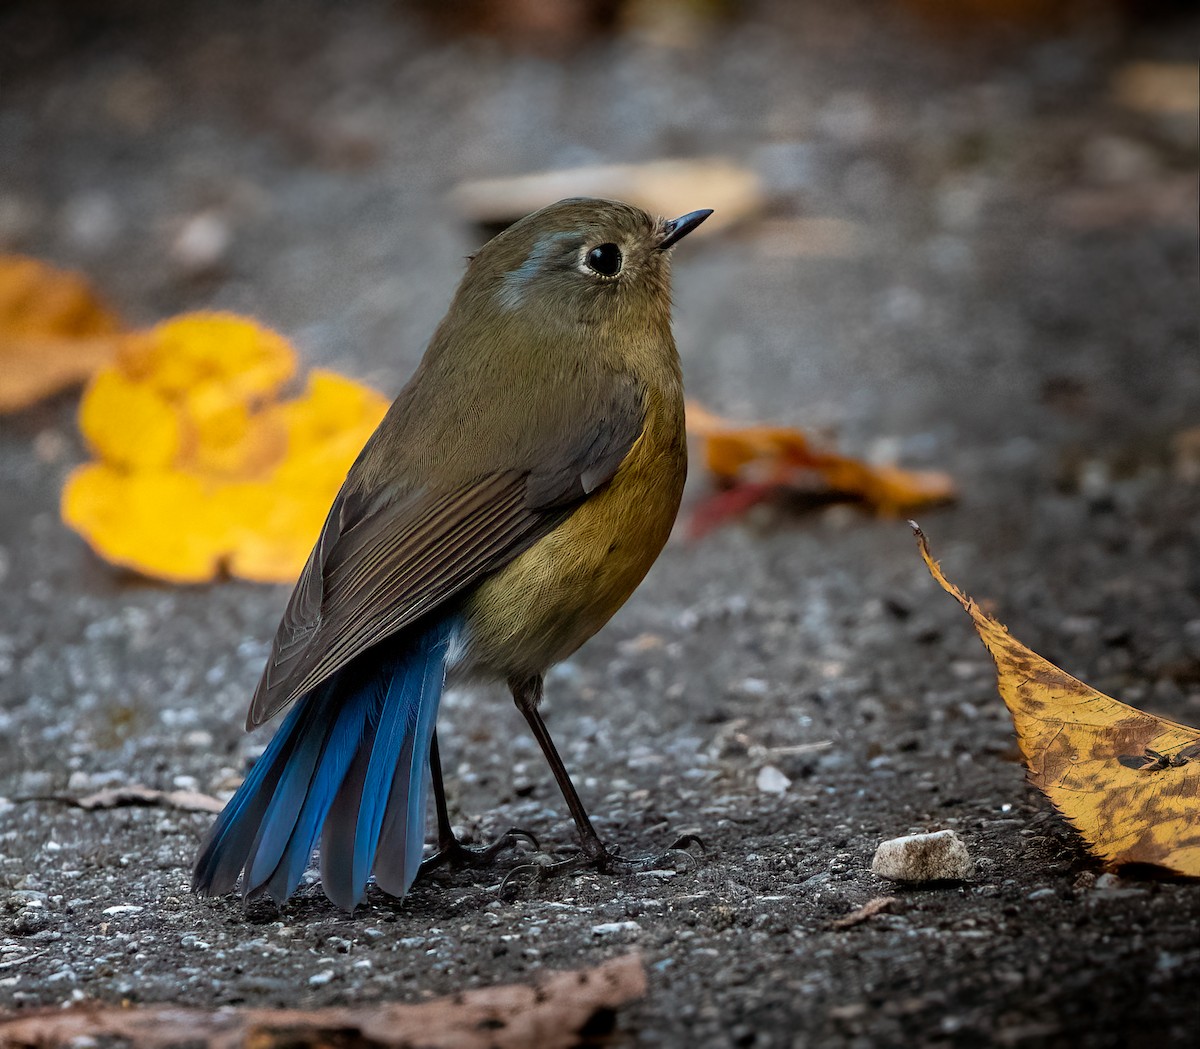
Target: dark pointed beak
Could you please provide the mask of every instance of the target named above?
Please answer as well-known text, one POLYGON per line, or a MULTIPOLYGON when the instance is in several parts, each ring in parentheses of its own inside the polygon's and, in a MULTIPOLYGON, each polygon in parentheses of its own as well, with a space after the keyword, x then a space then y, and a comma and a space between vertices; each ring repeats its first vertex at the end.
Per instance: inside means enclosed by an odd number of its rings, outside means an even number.
POLYGON ((681 239, 700 225, 713 213, 713 209, 701 209, 669 221, 665 225, 665 237, 658 245, 658 250, 666 250, 672 247, 681 239))

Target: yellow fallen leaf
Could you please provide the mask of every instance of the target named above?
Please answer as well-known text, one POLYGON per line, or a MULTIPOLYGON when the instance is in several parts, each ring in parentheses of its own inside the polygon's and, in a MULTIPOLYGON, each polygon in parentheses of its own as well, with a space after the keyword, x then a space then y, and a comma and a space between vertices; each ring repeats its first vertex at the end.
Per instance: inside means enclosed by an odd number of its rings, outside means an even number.
POLYGON ((83 278, 73 273, 57 270, 33 259, 16 256, 0 256, 0 412, 16 411, 54 393, 84 381, 114 356, 120 324, 116 316, 104 306, 83 278))
POLYGON ((389 402, 376 392, 336 373, 314 370, 301 396, 283 403, 276 401, 281 385, 295 368, 295 356, 284 339, 250 320, 228 315, 198 314, 175 318, 148 332, 127 337, 114 364, 95 377, 81 403, 80 425, 99 462, 79 468, 68 480, 62 495, 62 516, 103 558, 150 576, 177 582, 205 582, 223 571, 257 582, 290 582, 299 574, 349 467, 386 412, 389 402))
POLYGON ((289 343, 276 333, 248 318, 228 313, 196 312, 173 318, 123 345, 121 353, 121 367, 133 378, 144 379, 165 393, 181 397, 206 382, 219 380, 230 394, 247 403, 274 395, 296 373, 296 356, 289 343))
POLYGON ((792 427, 765 425, 739 425, 723 418, 693 402, 687 402, 687 425, 689 433, 701 439, 706 465, 715 478, 729 488, 705 504, 693 516, 693 532, 704 531, 784 488, 811 489, 814 478, 823 484, 827 492, 845 498, 857 499, 885 514, 899 514, 955 497, 954 482, 943 472, 911 471, 892 466, 875 466, 830 451, 813 447, 804 433, 792 427))
POLYGON ((282 482, 276 478, 266 482, 224 485, 214 493, 213 513, 226 523, 228 547, 226 566, 231 575, 257 582, 291 582, 298 576, 319 533, 348 465, 347 461, 338 475, 331 479, 314 476, 301 483, 282 482))
POLYGON ((1148 864, 1178 875, 1200 878, 1200 730, 1150 715, 1100 693, 1056 667, 1014 639, 1005 628, 947 580, 930 554, 925 536, 914 523, 921 555, 936 581, 964 607, 997 665, 999 691, 1011 713, 1031 780, 1075 826, 1092 852, 1108 865, 1148 864))
POLYGON ((147 384, 133 381, 117 368, 106 368, 96 375, 83 394, 79 410, 79 427, 93 453, 113 466, 134 469, 161 469, 174 465, 182 447, 182 425, 178 412, 160 392, 147 384))
POLYGON ((227 524, 210 509, 209 493, 202 478, 180 471, 159 469, 129 472, 104 463, 89 463, 75 469, 68 477, 60 500, 63 521, 82 535, 97 554, 109 561, 147 575, 179 583, 203 582, 214 578, 227 545, 227 524))
POLYGON ((232 478, 242 478, 263 475, 275 466, 286 452, 288 441, 287 434, 275 412, 253 409, 221 381, 210 380, 187 392, 180 403, 180 411, 186 436, 184 460, 189 467, 201 473, 232 478))
POLYGON ((281 475, 295 474, 297 480, 314 472, 340 471, 339 484, 353 459, 384 417, 390 402, 377 392, 339 374, 323 369, 312 369, 302 396, 279 406, 279 413, 287 433, 288 457, 280 466, 281 475))

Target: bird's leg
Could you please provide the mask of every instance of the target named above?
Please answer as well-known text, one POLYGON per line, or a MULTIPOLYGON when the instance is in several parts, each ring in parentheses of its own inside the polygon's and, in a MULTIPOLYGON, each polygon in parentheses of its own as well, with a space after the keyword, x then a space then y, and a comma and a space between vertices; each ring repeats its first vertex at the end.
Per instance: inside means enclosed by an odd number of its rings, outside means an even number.
POLYGON ((522 841, 528 841, 536 851, 540 846, 533 833, 517 828, 511 828, 489 845, 481 848, 470 848, 464 845, 456 838, 450 821, 440 760, 437 734, 435 728, 431 741, 429 759, 437 823, 437 851, 421 863, 418 877, 445 865, 456 867, 480 867, 492 863, 498 854, 522 841))
POLYGON ((583 852, 589 863, 602 870, 610 866, 612 858, 596 833, 538 709, 543 693, 543 679, 539 674, 528 678, 509 680, 515 704, 527 721, 551 769, 578 831, 583 852))
POLYGON ((683 862, 694 866, 695 858, 688 850, 695 844, 703 851, 703 843, 693 835, 686 835, 676 841, 662 854, 640 861, 626 860, 604 846, 596 832, 538 710, 543 690, 543 682, 540 674, 526 678, 512 678, 509 682, 516 705, 526 719, 551 769, 577 828, 583 856, 547 864, 523 864, 512 869, 501 884, 501 895, 512 893, 523 878, 539 880, 588 867, 607 873, 635 872, 683 862))

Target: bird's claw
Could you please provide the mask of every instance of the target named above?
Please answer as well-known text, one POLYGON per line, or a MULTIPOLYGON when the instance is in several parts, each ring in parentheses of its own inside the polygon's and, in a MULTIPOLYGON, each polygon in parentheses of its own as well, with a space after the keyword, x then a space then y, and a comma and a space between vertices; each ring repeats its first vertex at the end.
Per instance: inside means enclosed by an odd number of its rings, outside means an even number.
POLYGON ((680 873, 690 872, 698 867, 698 859, 691 849, 696 846, 702 854, 707 851, 702 840, 697 836, 689 834, 680 837, 660 854, 638 859, 628 859, 620 855, 619 846, 605 847, 597 843, 599 847, 561 861, 541 860, 524 863, 511 869, 501 882, 498 891, 501 898, 508 900, 515 899, 522 887, 546 881, 561 875, 589 869, 608 875, 625 875, 672 869, 680 873))
POLYGON ((426 875, 444 866, 454 869, 483 867, 492 864, 499 854, 524 842, 532 846, 535 852, 540 851, 540 845, 535 835, 521 828, 510 828, 489 845, 481 847, 467 847, 454 838, 440 846, 436 853, 423 861, 420 866, 418 876, 426 875))
POLYGON ((694 846, 700 855, 705 855, 707 849, 702 839, 692 834, 686 834, 681 836, 664 850, 654 861, 654 868, 661 868, 666 864, 679 873, 694 871, 699 865, 698 855, 691 850, 694 846))

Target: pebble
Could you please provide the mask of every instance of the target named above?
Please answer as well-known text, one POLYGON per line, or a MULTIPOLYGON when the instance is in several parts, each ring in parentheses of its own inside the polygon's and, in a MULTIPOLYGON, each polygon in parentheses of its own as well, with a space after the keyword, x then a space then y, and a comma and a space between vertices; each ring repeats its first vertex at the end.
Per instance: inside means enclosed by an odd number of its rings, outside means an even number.
POLYGON ((595 936, 605 936, 628 932, 637 933, 641 931, 641 925, 635 921, 626 921, 603 923, 592 926, 591 932, 595 936))
POLYGON ((195 274, 205 273, 218 267, 225 260, 233 241, 233 234, 227 221, 216 213, 208 211, 190 217, 183 225, 170 247, 170 257, 184 271, 195 274))
POLYGON ((335 977, 335 971, 326 969, 319 972, 309 978, 308 982, 310 986, 318 987, 326 985, 333 981, 335 977))
POLYGON ((756 778, 756 785, 761 792, 772 794, 781 794, 787 791, 792 781, 783 772, 773 765, 765 765, 759 771, 756 778))
POLYGON ((883 841, 878 846, 871 865, 873 874, 895 881, 917 882, 969 880, 974 874, 974 864, 962 839, 952 829, 937 832, 909 835, 883 841))

